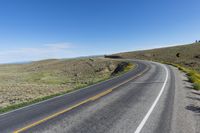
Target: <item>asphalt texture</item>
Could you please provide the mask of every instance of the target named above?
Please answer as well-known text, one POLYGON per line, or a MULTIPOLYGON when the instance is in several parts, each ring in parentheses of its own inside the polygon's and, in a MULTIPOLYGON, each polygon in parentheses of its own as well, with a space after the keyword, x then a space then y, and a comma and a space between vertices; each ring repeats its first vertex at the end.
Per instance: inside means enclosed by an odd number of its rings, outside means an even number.
POLYGON ((180 127, 173 126, 174 120, 175 100, 176 80, 173 68, 157 63, 145 61, 132 61, 138 65, 135 69, 125 74, 83 89, 39 103, 14 111, 1 115, 0 116, 0 133, 6 133, 13 132, 28 126, 33 125, 26 129, 19 132, 54 133, 134 133, 143 120, 146 115, 149 111, 162 89, 164 89, 155 106, 139 132, 144 133, 161 133, 178 132, 179 130, 172 129, 180 127), (33 124, 55 114, 56 113, 71 107, 94 96, 111 89, 113 91, 105 95, 94 100, 91 100, 59 115, 35 125, 33 124))

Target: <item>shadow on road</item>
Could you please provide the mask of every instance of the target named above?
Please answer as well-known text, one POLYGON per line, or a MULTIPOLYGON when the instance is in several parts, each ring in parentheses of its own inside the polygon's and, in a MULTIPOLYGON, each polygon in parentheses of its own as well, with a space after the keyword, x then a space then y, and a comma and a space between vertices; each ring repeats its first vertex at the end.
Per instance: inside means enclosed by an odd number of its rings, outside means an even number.
POLYGON ((200 107, 195 105, 191 105, 193 104, 186 106, 185 108, 188 110, 192 111, 196 113, 200 113, 200 107))
POLYGON ((200 96, 200 93, 194 92, 192 92, 193 94, 198 95, 200 96))
POLYGON ((192 86, 186 86, 187 89, 192 89, 193 91, 194 87, 192 86))
POLYGON ((192 100, 195 100, 200 101, 200 98, 192 97, 186 97, 192 100))

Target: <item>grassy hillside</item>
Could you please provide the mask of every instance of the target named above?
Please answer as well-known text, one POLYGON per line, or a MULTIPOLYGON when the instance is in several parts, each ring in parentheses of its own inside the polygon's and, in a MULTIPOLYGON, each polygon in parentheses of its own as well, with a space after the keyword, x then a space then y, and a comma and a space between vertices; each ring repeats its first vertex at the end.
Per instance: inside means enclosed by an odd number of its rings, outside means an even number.
POLYGON ((149 60, 158 61, 171 64, 176 66, 187 73, 190 78, 191 82, 195 82, 194 86, 196 89, 200 89, 200 47, 200 43, 195 43, 191 44, 179 46, 178 46, 163 48, 148 50, 131 52, 121 53, 115 55, 125 58, 132 58, 149 60))
MULTIPOLYGON (((0 111, 4 108, 10 106, 10 109, 14 107, 10 105, 16 105, 22 106, 21 103, 35 102, 57 95, 71 91, 106 79, 111 77, 116 70, 119 65, 124 63, 119 61, 115 61, 107 59, 94 58, 86 59, 80 59, 58 60, 46 60, 35 62, 28 64, 20 64, 16 65, 12 64, 6 65, 0 65, 0 111)), ((124 66, 128 68, 128 65, 124 66)), ((4 111, 8 109, 3 110, 4 111)))

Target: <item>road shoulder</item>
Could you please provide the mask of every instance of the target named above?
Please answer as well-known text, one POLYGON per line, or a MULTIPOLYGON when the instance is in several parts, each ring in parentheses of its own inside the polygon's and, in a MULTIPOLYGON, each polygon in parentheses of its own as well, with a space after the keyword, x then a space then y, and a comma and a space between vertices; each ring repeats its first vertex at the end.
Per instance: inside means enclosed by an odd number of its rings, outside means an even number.
POLYGON ((192 84, 188 82, 188 80, 186 74, 178 70, 177 68, 170 66, 175 75, 176 88, 175 89, 174 109, 172 124, 172 133, 199 133, 200 131, 200 117, 199 119, 200 113, 200 92, 196 91, 192 89, 192 84))

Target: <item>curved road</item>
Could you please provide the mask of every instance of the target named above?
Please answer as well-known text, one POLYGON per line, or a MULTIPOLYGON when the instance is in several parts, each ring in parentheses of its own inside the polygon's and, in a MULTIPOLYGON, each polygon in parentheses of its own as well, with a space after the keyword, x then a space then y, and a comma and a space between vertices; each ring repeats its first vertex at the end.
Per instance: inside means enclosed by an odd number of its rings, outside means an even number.
POLYGON ((7 133, 12 132, 19 133, 26 132, 49 133, 53 132, 70 133, 135 133, 167 133, 171 131, 173 107, 175 86, 175 81, 174 74, 170 68, 162 64, 145 61, 132 61, 137 64, 137 68, 123 75, 77 91, 42 102, 20 109, 4 114, 0 115, 0 133, 7 133))

